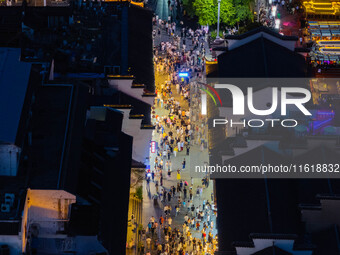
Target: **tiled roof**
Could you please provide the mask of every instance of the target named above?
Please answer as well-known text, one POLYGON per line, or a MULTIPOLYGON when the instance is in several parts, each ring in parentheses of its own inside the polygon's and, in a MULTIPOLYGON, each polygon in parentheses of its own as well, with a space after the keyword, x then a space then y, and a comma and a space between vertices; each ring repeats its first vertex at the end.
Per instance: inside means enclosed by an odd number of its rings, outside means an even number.
POLYGON ((293 253, 290 253, 275 246, 271 246, 269 247, 268 247, 264 249, 252 254, 253 255, 290 255, 293 253))
POLYGON ((264 32, 276 37, 282 40, 291 40, 296 41, 299 39, 295 36, 288 36, 282 35, 271 29, 267 27, 262 26, 260 27, 259 27, 247 32, 240 35, 226 35, 225 38, 226 39, 240 40, 260 32, 264 32))
POLYGON ((298 236, 294 234, 282 234, 264 233, 251 233, 250 236, 250 238, 255 239, 272 239, 289 240, 293 240, 297 239, 298 236))
POLYGON ((303 56, 263 37, 260 37, 234 49, 223 53, 218 56, 218 61, 219 77, 236 77, 240 78, 253 77, 306 77, 306 64, 303 56))

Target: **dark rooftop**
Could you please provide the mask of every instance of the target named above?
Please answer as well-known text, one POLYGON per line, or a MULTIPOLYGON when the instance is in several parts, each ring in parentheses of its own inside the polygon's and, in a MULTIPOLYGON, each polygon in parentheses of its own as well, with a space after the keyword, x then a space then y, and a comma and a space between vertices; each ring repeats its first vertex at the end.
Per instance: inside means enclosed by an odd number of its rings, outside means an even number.
POLYGON ((286 77, 284 78, 293 77, 307 77, 306 65, 304 57, 286 48, 263 37, 259 37, 259 38, 234 49, 221 54, 218 58, 219 77, 286 77))
POLYGON ((274 245, 270 247, 268 247, 266 248, 257 252, 252 254, 253 255, 290 255, 293 253, 290 253, 281 249, 274 245))
MULTIPOLYGON (((93 98, 92 105, 99 106, 104 106, 119 109, 131 109, 130 114, 130 118, 142 118, 142 124, 151 124, 151 106, 148 104, 140 100, 120 91, 113 88, 112 87, 108 88, 103 88, 97 89, 96 95, 93 98)), ((101 82, 104 84, 108 81, 102 80, 101 82)))
MULTIPOLYGON (((319 199, 340 199, 340 179, 334 179, 228 179, 216 179, 216 195, 219 215, 217 222, 219 230, 220 244, 221 250, 226 251, 233 250, 229 244, 243 242, 249 240, 249 234, 251 238, 270 239, 295 239, 299 236, 303 236, 304 231, 304 226, 300 219, 299 209, 304 208, 316 210, 320 210, 319 199), (265 233, 263 234, 251 234, 253 233, 265 233)), ((289 158, 278 153, 264 146, 260 146, 256 148, 228 160, 223 164, 229 164, 238 166, 247 163, 247 165, 274 164, 288 162, 289 158)), ((297 164, 303 163, 324 162, 338 162, 339 154, 326 147, 316 147, 301 154, 292 160, 297 164)), ((300 239, 300 244, 305 245, 300 239)))
POLYGON ((40 87, 36 93, 36 101, 32 110, 32 138, 31 155, 32 169, 30 172, 30 178, 29 183, 31 188, 38 189, 45 189, 43 188, 54 189, 59 188, 74 193, 76 183, 69 181, 76 179, 80 153, 79 147, 81 146, 87 106, 86 102, 88 94, 88 87, 81 84, 49 84, 40 87))
POLYGON ((216 179, 216 194, 218 209, 217 225, 219 230, 219 242, 220 250, 225 251, 229 251, 233 250, 232 243, 236 241, 245 241, 249 240, 249 235, 254 232, 269 233, 269 235, 256 236, 259 238, 269 238, 269 236, 276 239, 281 237, 286 238, 291 236, 281 236, 281 234, 286 234, 299 233, 303 225, 299 221, 300 218, 297 212, 297 204, 295 201, 295 180, 273 179, 216 179), (278 237, 272 234, 280 234, 278 237))
POLYGON ((331 255, 337 255, 340 253, 340 249, 339 242, 340 242, 339 235, 339 226, 335 225, 334 226, 328 229, 315 234, 312 237, 313 243, 315 243, 316 247, 313 254, 316 255, 326 255, 324 254, 331 255))
POLYGON ((242 34, 238 35, 227 35, 226 34, 225 39, 231 39, 238 40, 243 39, 250 36, 258 33, 263 32, 267 33, 282 40, 291 40, 296 41, 299 39, 295 36, 288 36, 282 35, 278 33, 272 29, 269 28, 264 26, 261 26, 242 34))
POLYGON ((255 239, 272 239, 289 240, 294 240, 298 238, 298 236, 294 234, 277 234, 259 233, 251 233, 250 236, 250 238, 255 239))
POLYGON ((21 114, 24 104, 25 97, 28 86, 31 68, 31 64, 29 63, 20 62, 20 49, 10 48, 0 48, 0 118, 7 125, 0 125, 0 141, 7 142, 14 144, 16 140, 21 114))

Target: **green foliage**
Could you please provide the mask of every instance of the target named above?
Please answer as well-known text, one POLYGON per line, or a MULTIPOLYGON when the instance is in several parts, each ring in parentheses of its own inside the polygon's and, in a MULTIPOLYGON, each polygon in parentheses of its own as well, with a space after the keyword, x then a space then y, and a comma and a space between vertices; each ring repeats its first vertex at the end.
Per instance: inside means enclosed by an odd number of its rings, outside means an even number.
POLYGON ((138 199, 142 200, 143 198, 143 190, 142 186, 139 186, 136 190, 136 195, 138 199))
POLYGON ((194 1, 195 0, 183 0, 183 6, 186 11, 187 15, 192 18, 195 14, 195 9, 193 5, 194 1))
POLYGON ((235 19, 236 22, 246 21, 251 19, 252 18, 252 14, 250 10, 250 0, 234 0, 234 4, 236 12, 235 19))
MULTIPOLYGON (((233 0, 222 0, 220 6, 220 22, 229 26, 233 26, 235 24, 235 20, 236 10, 233 4, 233 0)), ((217 8, 216 9, 217 11, 217 8)))
MULTIPOLYGON (((250 3, 254 0, 221 0, 220 7, 220 22, 228 26, 233 26, 237 23, 247 21, 252 19, 252 13, 250 9, 250 3)), ((184 7, 188 8, 187 13, 191 12, 198 16, 200 25, 215 25, 217 22, 218 5, 217 0, 184 0, 184 7), (192 4, 190 7, 190 2, 192 4)))
MULTIPOLYGON (((211 37, 212 39, 216 39, 217 33, 217 31, 215 30, 213 31, 211 31, 211 37)), ((220 38, 223 38, 223 33, 221 30, 219 33, 220 38)))
POLYGON ((252 30, 261 26, 263 25, 260 23, 255 22, 253 23, 249 23, 249 24, 245 26, 240 28, 238 32, 238 34, 242 34, 252 30))
POLYGON ((194 0, 193 6, 195 9, 195 14, 198 16, 200 25, 212 25, 216 23, 217 16, 217 12, 214 10, 217 8, 215 8, 213 0, 194 0))

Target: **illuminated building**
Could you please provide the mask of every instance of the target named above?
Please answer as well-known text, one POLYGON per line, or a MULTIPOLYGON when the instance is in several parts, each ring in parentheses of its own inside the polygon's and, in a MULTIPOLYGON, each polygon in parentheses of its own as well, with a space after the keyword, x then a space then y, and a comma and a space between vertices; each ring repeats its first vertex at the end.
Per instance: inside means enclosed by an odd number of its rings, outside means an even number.
POLYGON ((311 40, 315 41, 316 43, 309 55, 310 55, 311 59, 311 63, 315 66, 322 65, 331 65, 336 66, 340 64, 340 22, 338 21, 340 18, 340 1, 323 0, 304 1, 303 4, 308 22, 308 30, 311 40))
POLYGON ((0 250, 1 254, 62 254, 66 253, 81 254, 88 254, 89 249, 94 254, 109 254, 98 240, 96 234, 92 227, 91 221, 96 221, 92 218, 82 218, 89 223, 86 231, 82 230, 73 215, 78 215, 78 219, 82 212, 87 211, 89 217, 91 208, 78 202, 76 196, 63 190, 40 190, 28 189, 24 191, 19 188, 16 190, 10 189, 9 185, 0 191, 0 195, 5 197, 10 208, 5 211, 1 208, 0 237, 0 250), (7 188, 11 192, 2 193, 7 188))
POLYGON ((340 21, 308 21, 309 28, 308 28, 311 39, 316 42, 314 48, 310 54, 312 63, 321 64, 325 63, 326 64, 338 64, 340 60, 340 21))
POLYGON ((335 20, 339 18, 340 16, 340 2, 338 1, 326 0, 312 0, 310 1, 305 1, 304 0, 303 5, 305 9, 307 17, 307 19, 312 20, 330 20, 334 19, 335 20))

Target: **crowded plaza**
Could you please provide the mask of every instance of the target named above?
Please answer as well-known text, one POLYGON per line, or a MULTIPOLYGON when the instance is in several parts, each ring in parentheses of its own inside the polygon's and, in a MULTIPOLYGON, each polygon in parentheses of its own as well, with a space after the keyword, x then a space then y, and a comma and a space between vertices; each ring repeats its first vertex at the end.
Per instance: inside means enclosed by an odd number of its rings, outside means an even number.
POLYGON ((191 172, 190 164, 195 164, 194 160, 207 160, 207 133, 204 116, 200 113, 200 83, 204 82, 204 64, 207 48, 207 36, 204 30, 196 30, 181 28, 176 28, 176 23, 170 23, 154 17, 154 64, 156 80, 156 95, 152 116, 154 127, 153 141, 157 144, 154 151, 150 150, 150 165, 145 174, 143 208, 143 227, 139 248, 140 254, 213 254, 218 246, 216 223, 217 212, 212 191, 212 183, 206 175, 198 175, 191 172))

